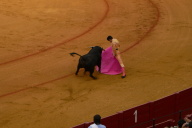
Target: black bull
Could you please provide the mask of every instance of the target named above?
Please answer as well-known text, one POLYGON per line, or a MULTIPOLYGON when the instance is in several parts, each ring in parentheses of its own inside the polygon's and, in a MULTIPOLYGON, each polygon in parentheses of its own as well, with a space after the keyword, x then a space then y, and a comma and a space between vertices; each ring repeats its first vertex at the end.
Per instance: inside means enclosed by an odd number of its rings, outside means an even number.
POLYGON ((77 75, 79 71, 80 68, 84 68, 86 73, 87 70, 88 71, 90 72, 90 77, 94 78, 92 79, 97 79, 97 78, 93 76, 93 73, 96 65, 97 66, 99 67, 99 71, 100 73, 101 65, 101 56, 103 48, 102 48, 98 46, 95 46, 90 48, 93 48, 86 54, 82 56, 77 53, 70 53, 71 57, 72 56, 75 54, 80 56, 79 61, 77 68, 77 70, 75 74, 77 75))

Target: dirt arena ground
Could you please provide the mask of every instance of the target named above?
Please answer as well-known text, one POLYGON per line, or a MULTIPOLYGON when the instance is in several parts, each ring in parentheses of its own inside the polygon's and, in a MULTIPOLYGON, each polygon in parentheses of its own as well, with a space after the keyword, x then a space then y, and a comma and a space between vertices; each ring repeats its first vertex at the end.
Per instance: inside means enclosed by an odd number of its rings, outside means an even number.
POLYGON ((92 121, 92 116, 98 113, 105 117, 116 113, 169 95, 188 88, 192 86, 192 0, 142 0, 98 0, 94 1, 88 0, 77 0, 75 1, 67 0, 2 0, 0 2, 0 107, 0 124, 1 128, 68 128, 86 122, 92 121), (126 66, 127 77, 121 80, 120 75, 107 75, 96 72, 93 74, 99 78, 95 81, 88 76, 88 74, 84 75, 82 69, 77 77, 74 74, 79 57, 71 57, 68 53, 73 52, 84 54, 90 50, 89 46, 99 45, 106 49, 110 44, 106 39, 107 35, 112 35, 120 41, 121 45, 122 57, 126 66))

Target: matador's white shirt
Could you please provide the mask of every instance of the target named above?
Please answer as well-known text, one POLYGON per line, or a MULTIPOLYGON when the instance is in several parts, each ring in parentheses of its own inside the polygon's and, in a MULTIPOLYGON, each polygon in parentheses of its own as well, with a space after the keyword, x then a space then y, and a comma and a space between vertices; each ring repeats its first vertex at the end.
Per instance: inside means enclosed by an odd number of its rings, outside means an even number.
POLYGON ((107 127, 101 124, 97 125, 95 125, 97 124, 93 124, 88 127, 89 128, 105 128, 107 127))

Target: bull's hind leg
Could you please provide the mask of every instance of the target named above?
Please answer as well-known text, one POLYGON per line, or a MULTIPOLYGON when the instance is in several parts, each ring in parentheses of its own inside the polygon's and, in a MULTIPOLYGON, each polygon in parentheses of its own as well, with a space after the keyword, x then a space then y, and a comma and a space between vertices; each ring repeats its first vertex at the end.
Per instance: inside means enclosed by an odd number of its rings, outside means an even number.
POLYGON ((78 64, 77 69, 75 74, 78 75, 78 74, 80 67, 78 64))

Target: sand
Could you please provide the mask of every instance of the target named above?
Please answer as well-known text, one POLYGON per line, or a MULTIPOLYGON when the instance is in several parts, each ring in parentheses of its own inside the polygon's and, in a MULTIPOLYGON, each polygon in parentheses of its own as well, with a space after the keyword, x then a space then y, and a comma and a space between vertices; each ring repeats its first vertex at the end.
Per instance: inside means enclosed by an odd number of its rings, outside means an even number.
POLYGON ((0 124, 1 128, 68 128, 86 122, 92 121, 92 116, 98 113, 103 117, 106 117, 121 111, 161 98, 191 87, 192 79, 192 13, 192 0, 171 0, 167 1, 159 0, 99 0, 95 1, 87 0, 76 1, 66 0, 0 0, 0 89, 0 124), (101 74, 96 71, 93 74, 99 79, 95 80, 91 79, 88 73, 84 75, 81 69, 79 75, 75 76, 75 72, 79 57, 70 57, 69 52, 76 52, 83 55, 87 53, 90 49, 89 47, 98 45, 106 49, 110 44, 106 39, 107 35, 111 35, 119 40, 121 44, 122 58, 125 64, 127 76, 125 79, 121 79, 120 75, 109 75, 101 74))

